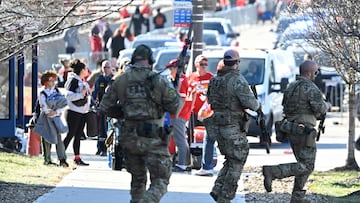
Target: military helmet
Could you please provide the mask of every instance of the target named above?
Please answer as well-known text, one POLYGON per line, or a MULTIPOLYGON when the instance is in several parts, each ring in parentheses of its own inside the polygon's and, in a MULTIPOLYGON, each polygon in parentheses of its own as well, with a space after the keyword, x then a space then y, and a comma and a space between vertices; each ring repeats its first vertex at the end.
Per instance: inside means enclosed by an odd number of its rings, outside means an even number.
POLYGON ((132 55, 131 62, 129 63, 134 64, 135 62, 135 60, 141 60, 148 59, 150 65, 154 64, 155 61, 153 57, 153 53, 150 47, 146 46, 148 45, 140 44, 142 45, 137 46, 132 55))

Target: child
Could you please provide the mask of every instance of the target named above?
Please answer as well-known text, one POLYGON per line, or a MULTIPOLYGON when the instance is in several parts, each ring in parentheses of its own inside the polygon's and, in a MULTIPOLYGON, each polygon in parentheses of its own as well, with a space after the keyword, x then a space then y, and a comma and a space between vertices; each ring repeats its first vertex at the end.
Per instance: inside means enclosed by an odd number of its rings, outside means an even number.
POLYGON ((60 162, 59 165, 63 167, 68 167, 69 165, 66 161, 66 157, 65 148, 61 138, 61 133, 66 133, 68 130, 67 126, 63 124, 60 117, 62 110, 67 104, 66 98, 59 91, 56 87, 57 76, 57 72, 49 70, 43 73, 41 77, 41 83, 44 87, 40 94, 39 99, 39 103, 41 110, 40 115, 35 125, 35 131, 37 130, 42 137, 42 141, 44 160, 44 165, 56 165, 51 160, 51 144, 56 144, 56 150, 58 158, 60 162))

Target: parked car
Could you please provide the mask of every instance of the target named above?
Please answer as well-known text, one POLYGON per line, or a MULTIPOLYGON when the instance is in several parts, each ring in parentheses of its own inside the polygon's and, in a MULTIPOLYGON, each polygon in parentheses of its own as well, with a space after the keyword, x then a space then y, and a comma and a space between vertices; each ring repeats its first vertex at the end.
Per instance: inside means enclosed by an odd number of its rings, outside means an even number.
POLYGON ((284 32, 283 32, 274 46, 274 49, 279 48, 285 49, 290 45, 295 43, 299 43, 299 39, 300 41, 306 39, 311 39, 314 37, 311 32, 314 26, 314 22, 312 21, 298 21, 289 25, 284 32))
POLYGON ((221 39, 219 34, 218 31, 212 30, 203 30, 203 41, 205 44, 205 46, 221 46, 221 39))
POLYGON ((136 48, 138 45, 143 44, 144 44, 150 47, 151 48, 157 48, 166 46, 166 43, 169 42, 177 42, 177 41, 176 37, 170 35, 164 34, 145 34, 141 35, 138 35, 134 40, 132 44, 132 48, 136 48))
MULTIPOLYGON (((343 81, 333 65, 331 63, 328 57, 323 53, 318 48, 314 47, 308 43, 305 42, 301 44, 295 44, 287 48, 287 50, 293 52, 297 68, 304 60, 305 54, 311 55, 313 59, 319 66, 320 72, 315 79, 315 83, 324 94, 328 102, 332 105, 331 110, 336 109, 341 109, 343 103, 344 97, 345 86, 343 81)), ((300 73, 297 70, 296 74, 300 73)))
POLYGON ((221 18, 210 18, 207 17, 203 19, 203 26, 204 30, 214 30, 218 31, 219 35, 220 35, 221 43, 222 46, 230 46, 232 40, 235 40, 239 35, 240 37, 240 33, 234 31, 232 27, 231 21, 229 19, 221 18))
MULTIPOLYGON (((241 62, 239 66, 239 70, 249 82, 249 85, 255 85, 260 103, 266 118, 266 124, 269 132, 273 131, 274 122, 282 119, 283 109, 282 105, 283 91, 289 81, 294 80, 295 76, 292 69, 294 69, 295 64, 294 57, 291 52, 280 50, 246 50, 238 49, 241 62), (254 65, 256 68, 255 79, 246 74, 254 65)), ((224 50, 209 50, 202 53, 208 57, 208 70, 216 74, 216 65, 222 58, 224 50)), ((247 135, 250 136, 260 137, 261 133, 260 127, 256 122, 255 117, 251 117, 249 130, 247 135)), ((256 115, 256 113, 248 111, 252 115, 256 115)))

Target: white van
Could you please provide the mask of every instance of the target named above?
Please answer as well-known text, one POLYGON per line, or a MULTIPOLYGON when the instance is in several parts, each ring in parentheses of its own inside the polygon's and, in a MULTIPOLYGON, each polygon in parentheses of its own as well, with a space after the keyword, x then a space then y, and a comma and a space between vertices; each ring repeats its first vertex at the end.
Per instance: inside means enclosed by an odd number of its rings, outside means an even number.
MULTIPOLYGON (((295 71, 296 73, 295 61, 292 52, 281 50, 250 50, 238 49, 240 56, 240 60, 241 60, 239 69, 240 71, 248 81, 250 85, 255 85, 258 97, 259 100, 266 118, 266 124, 268 128, 268 132, 273 132, 274 122, 282 119, 283 109, 282 104, 283 92, 289 81, 295 80, 295 71)), ((216 74, 216 68, 218 61, 222 59, 224 52, 230 48, 225 48, 222 50, 207 50, 202 53, 209 59, 208 64, 208 70, 216 74)), ((247 112, 255 117, 252 117, 248 133, 248 136, 260 137, 261 133, 260 127, 255 120, 256 113, 249 111, 247 112)))

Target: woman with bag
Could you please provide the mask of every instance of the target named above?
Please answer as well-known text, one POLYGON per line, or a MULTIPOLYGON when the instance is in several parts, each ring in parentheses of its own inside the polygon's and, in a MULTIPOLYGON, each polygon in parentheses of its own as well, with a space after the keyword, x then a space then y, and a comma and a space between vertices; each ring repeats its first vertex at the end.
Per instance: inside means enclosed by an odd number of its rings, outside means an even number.
POLYGON ((73 72, 69 73, 68 79, 65 84, 65 87, 67 91, 66 98, 67 99, 69 108, 66 116, 66 120, 68 124, 69 131, 64 140, 65 149, 67 148, 73 137, 74 139, 73 144, 74 156, 74 160, 75 164, 84 166, 88 166, 89 164, 82 161, 80 157, 80 138, 84 130, 85 123, 88 112, 90 108, 90 89, 88 84, 85 79, 88 73, 87 66, 78 59, 73 59, 70 64, 70 66, 73 70, 73 72))
POLYGON ((69 166, 66 160, 66 156, 64 144, 61 139, 61 133, 65 133, 68 131, 68 127, 62 123, 60 116, 61 116, 62 110, 67 104, 65 97, 59 91, 56 87, 57 75, 56 71, 45 71, 41 77, 41 83, 44 87, 40 94, 38 101, 38 107, 40 111, 37 119, 35 124, 34 131, 42 136, 42 142, 44 161, 44 165, 57 165, 51 161, 51 144, 56 144, 56 151, 59 161, 60 161, 59 166, 65 167, 69 166))

